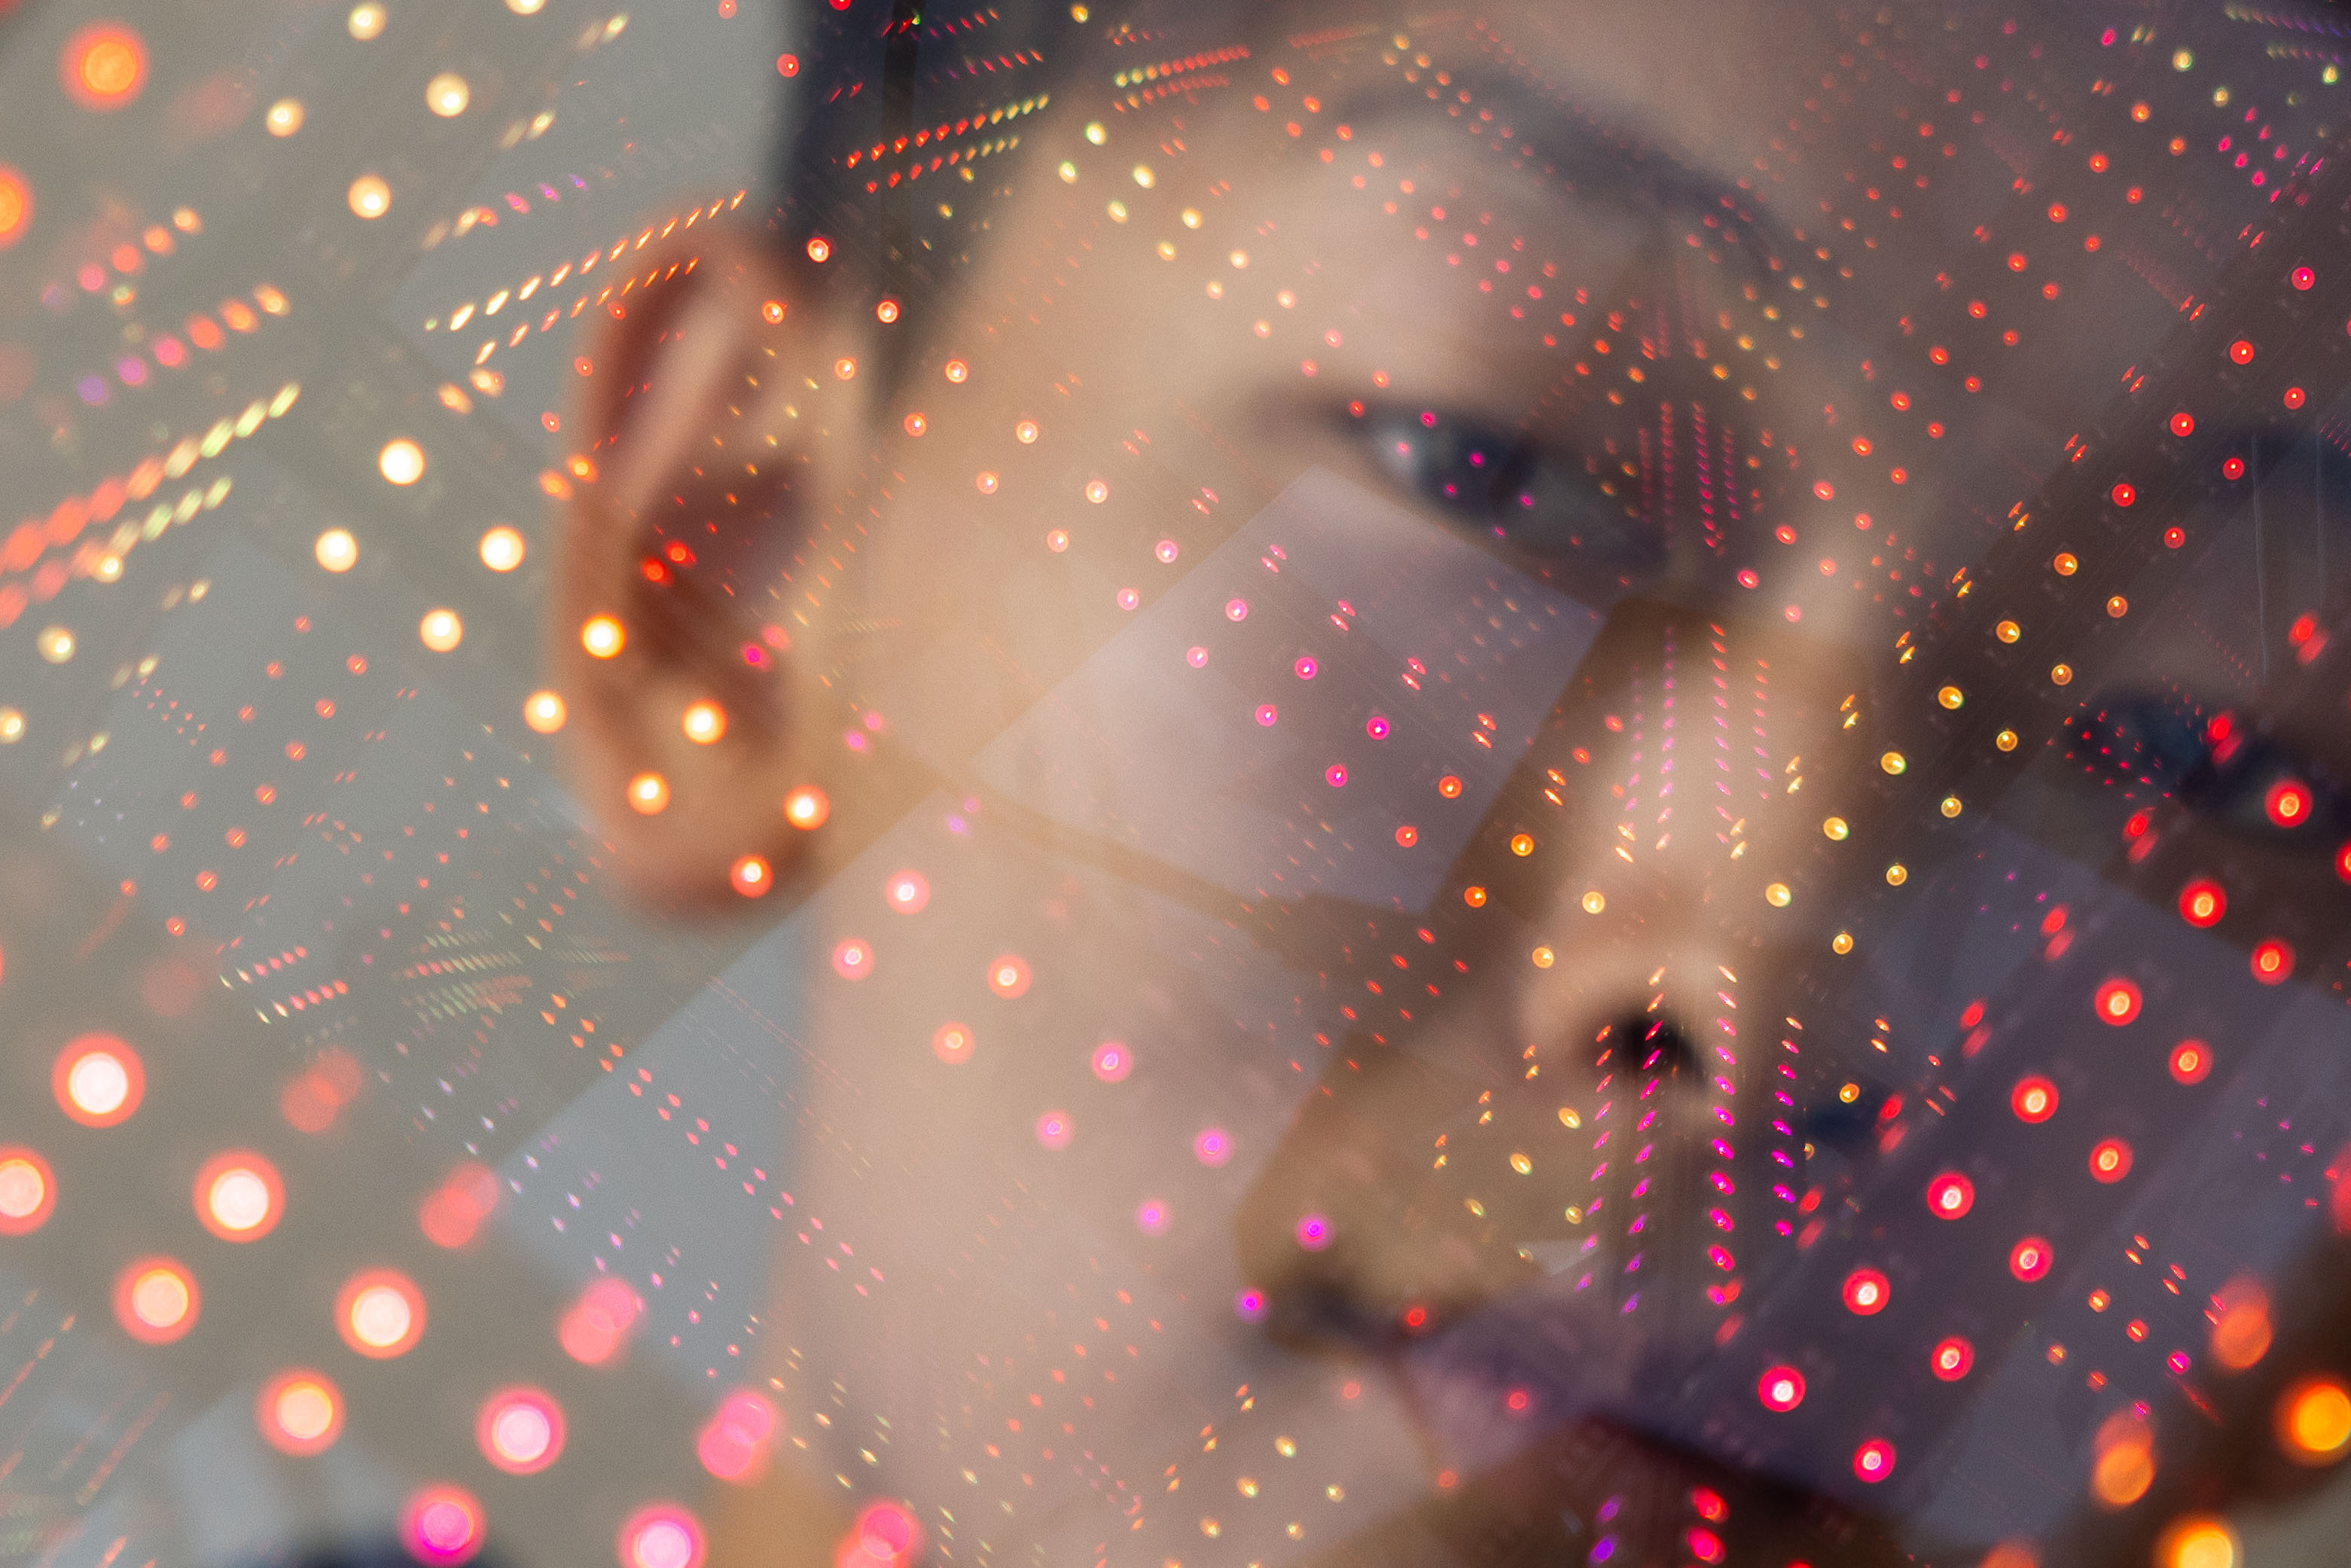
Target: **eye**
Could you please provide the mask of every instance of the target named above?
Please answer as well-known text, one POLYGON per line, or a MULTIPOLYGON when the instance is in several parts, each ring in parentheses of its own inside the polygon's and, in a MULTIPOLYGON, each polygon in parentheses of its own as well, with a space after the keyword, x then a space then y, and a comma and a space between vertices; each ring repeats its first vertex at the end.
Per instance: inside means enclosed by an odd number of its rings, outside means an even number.
POLYGON ((1391 485, 1467 536, 1535 568, 1578 565, 1615 576, 1618 586, 1629 586, 1631 575, 1655 570, 1665 563, 1663 539, 1583 465, 1521 432, 1441 410, 1354 405, 1345 422, 1347 433, 1391 485))
POLYGON ((2336 839, 2351 828, 2351 795, 2322 768, 2283 742, 2253 728, 2236 712, 2217 709, 2175 694, 2123 691, 2085 706, 2064 721, 2064 757, 2085 782, 2135 803, 2170 798, 2212 826, 2246 838, 2299 841, 2314 835, 2336 839))

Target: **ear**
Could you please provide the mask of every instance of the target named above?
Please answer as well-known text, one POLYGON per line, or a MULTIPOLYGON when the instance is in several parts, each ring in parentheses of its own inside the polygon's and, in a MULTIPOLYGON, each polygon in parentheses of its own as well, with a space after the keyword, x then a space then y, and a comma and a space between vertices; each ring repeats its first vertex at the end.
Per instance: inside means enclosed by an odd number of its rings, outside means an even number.
POLYGON ((855 479, 848 455, 862 448, 868 399, 855 374, 862 335, 795 283, 771 252, 720 228, 707 227, 639 260, 590 335, 573 422, 586 447, 570 464, 571 495, 565 500, 548 662, 567 710, 571 782, 616 850, 620 872, 643 897, 671 905, 716 905, 764 891, 801 855, 811 822, 788 819, 783 803, 797 791, 823 789, 816 737, 841 727, 823 685, 822 622, 785 575, 804 554, 816 495, 837 497, 855 479))

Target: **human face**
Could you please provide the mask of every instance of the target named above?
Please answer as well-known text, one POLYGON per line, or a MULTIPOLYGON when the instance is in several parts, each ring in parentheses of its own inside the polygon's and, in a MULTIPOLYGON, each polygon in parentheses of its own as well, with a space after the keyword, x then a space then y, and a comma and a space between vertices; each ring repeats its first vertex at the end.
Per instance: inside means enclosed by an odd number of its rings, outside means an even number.
MULTIPOLYGON (((2220 83, 2205 38, 2071 35, 1970 8, 1837 20, 1764 6, 1502 5, 1471 21, 1308 7, 1262 29, 1245 59, 1174 39, 1113 49, 1113 92, 1074 88, 1038 131, 967 282, 948 294, 845 489, 860 559, 798 611, 850 711, 846 794, 915 770, 937 793, 841 867, 771 956, 797 966, 829 1152, 804 1154, 805 1186, 870 1226, 904 1293, 835 1312, 785 1251, 800 1369, 857 1367, 877 1415, 961 1389, 936 1458, 895 1457, 889 1484, 919 1497, 997 1496, 993 1532, 1063 1545, 1097 1528, 1054 1484, 1120 1488, 1154 1552, 1238 1559, 1364 1551, 1410 1496, 1418 1529, 1557 1532, 1599 1560, 1687 1532, 1867 1559, 1877 1528, 1939 1547, 2161 1521, 2175 1469, 2132 1469, 2205 1330, 2193 1313, 2107 1348, 2116 1281, 2200 1209, 2175 1189, 2292 1065, 2285 970, 2335 941, 2335 797, 2272 788, 2317 778, 2335 742, 2291 685, 2322 663, 2327 478, 2308 412, 2335 398, 2340 303, 2293 214, 2316 208, 2304 89, 2220 83), (2222 255, 2179 251, 2185 179, 2246 226, 2222 255), (1315 1510, 1250 1507, 1287 1445, 1318 1454, 1315 1510), (1840 1543, 1759 1476, 1881 1521, 1840 1543), (2001 1475, 2002 1442, 2089 1478, 2058 1494, 2001 1475), (2224 881, 2233 924, 2171 913, 2184 882, 2224 881), (2220 111, 2246 152, 2200 174, 2189 152, 2220 111), (914 926, 870 909, 909 867, 927 891, 914 926), (843 985, 807 960, 848 951, 873 976, 843 985), (2159 1130, 2187 1116, 2199 1127, 2163 1176, 2159 1130)), ((2298 1197, 2166 1298, 2221 1302, 2311 1243, 2298 1197)), ((811 375, 741 428, 810 418, 811 375)))

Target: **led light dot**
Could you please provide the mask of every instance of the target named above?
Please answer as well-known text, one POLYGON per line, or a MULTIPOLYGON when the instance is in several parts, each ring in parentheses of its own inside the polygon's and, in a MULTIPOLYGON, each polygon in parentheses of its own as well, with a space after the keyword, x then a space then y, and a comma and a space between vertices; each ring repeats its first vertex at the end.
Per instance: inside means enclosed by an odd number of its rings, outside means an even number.
POLYGON ((524 719, 529 728, 539 734, 554 734, 563 727, 568 716, 568 706, 559 695, 550 690, 541 690, 531 695, 524 703, 524 719))
POLYGON ((436 653, 449 653, 461 644, 464 633, 462 621, 455 612, 446 608, 436 608, 427 612, 419 623, 419 639, 426 648, 436 653))
POLYGON ((664 810, 670 801, 671 790, 666 779, 660 774, 648 771, 634 776, 626 785, 626 798, 632 809, 641 814, 650 816, 664 810))
POLYGON ((727 728, 727 719, 725 710, 715 702, 703 699, 688 706, 682 716, 681 727, 688 741, 702 745, 714 744, 724 737, 727 728))
POLYGON ((402 436, 388 443, 379 452, 378 467, 382 477, 393 486, 404 486, 416 483, 423 476, 426 467, 426 459, 420 446, 413 440, 402 436))
POLYGON ((265 1384, 256 1406, 256 1424, 265 1439, 280 1451, 295 1457, 310 1457, 330 1448, 343 1428, 344 1403, 335 1385, 321 1374, 303 1368, 277 1374, 265 1384))
POLYGON ((522 563, 526 553, 526 543, 520 532, 510 526, 500 525, 485 531, 479 542, 479 557, 485 566, 495 572, 511 572, 522 563))
POLYGON ((592 616, 582 624, 580 638, 581 646, 593 658, 607 659, 616 656, 625 647, 626 632, 622 623, 610 615, 592 616))
MULTIPOLYGON (((389 211, 392 199, 391 186, 381 176, 371 173, 361 175, 352 182, 347 193, 347 201, 350 211, 361 219, 371 221, 381 217, 389 211)), ((408 482, 395 479, 395 483, 408 482)))
POLYGON ((464 78, 453 72, 444 72, 431 78, 425 88, 425 101, 432 113, 442 118, 453 118, 463 113, 470 102, 470 87, 464 78))

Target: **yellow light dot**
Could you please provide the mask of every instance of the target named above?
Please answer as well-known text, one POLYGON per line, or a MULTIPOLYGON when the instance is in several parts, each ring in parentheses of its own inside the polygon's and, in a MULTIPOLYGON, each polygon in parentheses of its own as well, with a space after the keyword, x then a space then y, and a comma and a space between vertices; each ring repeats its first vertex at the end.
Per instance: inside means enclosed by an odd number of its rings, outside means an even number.
POLYGON ((2053 684, 2063 685, 2069 684, 2073 677, 2073 671, 2068 664, 2059 663, 2052 667, 2050 677, 2053 684))
POLYGON ((644 772, 632 778, 627 787, 628 800, 632 809, 642 814, 652 815, 662 811, 669 802, 670 790, 665 779, 659 773, 644 772))
POLYGON ((725 735, 727 726, 726 716, 724 709, 715 702, 705 700, 694 703, 685 709, 682 718, 682 728, 687 738, 697 744, 706 745, 715 743, 725 735))
POLYGON ((2053 568, 2059 575, 2069 577, 2076 572, 2079 567, 2078 558, 2070 552, 2061 552, 2053 559, 2053 568))
POLYGON ((290 137, 300 130, 305 120, 305 110, 300 101, 293 99, 284 99, 272 103, 264 115, 266 128, 272 136, 280 138, 290 137))
POLYGON ((1538 968, 1549 968, 1554 964, 1556 956, 1552 949, 1547 946, 1538 946, 1532 952, 1531 960, 1538 968))
POLYGON ((537 14, 544 7, 545 0, 506 0, 507 7, 512 13, 520 16, 532 16, 537 14))
POLYGON ((2173 68, 2177 71, 2185 72, 2192 68, 2195 62, 2193 52, 2186 48, 2179 48, 2172 57, 2173 68))
POLYGON ((1775 882, 1767 885, 1764 891, 1765 901, 1776 908, 1785 908, 1792 903, 1792 894, 1786 883, 1775 882))
POLYGON ((45 661, 54 664, 62 664, 73 657, 77 645, 74 632, 59 624, 43 628, 37 634, 36 641, 38 653, 45 661))
POLYGON ((844 356, 836 361, 833 367, 833 372, 838 380, 846 381, 854 378, 857 372, 857 364, 854 358, 844 356))
POLYGON ((379 453, 379 470, 384 479, 393 485, 402 486, 413 484, 423 476, 426 465, 425 456, 416 443, 402 436, 387 443, 379 453))
POLYGON ((1155 177, 1152 170, 1143 165, 1137 165, 1133 171, 1132 176, 1135 184, 1141 188, 1149 189, 1155 185, 1155 177))
POLYGON ((2235 1533, 2223 1521, 2207 1516, 2193 1516, 2177 1521, 2159 1539, 2155 1558, 2160 1568, 2235 1568, 2240 1559, 2235 1533))
POLYGON ((1907 759, 1899 750, 1889 750, 1882 754, 1878 763, 1884 772, 1889 775, 1900 775, 1907 767, 1907 759))
POLYGON ((2003 728, 1995 737, 1995 745, 2000 750, 2006 752, 2014 750, 2019 743, 2019 737, 2014 730, 2003 728))
POLYGON ((526 554, 526 543, 520 532, 509 526, 500 525, 485 532, 479 542, 479 554, 484 565, 493 571, 503 572, 511 571, 520 565, 526 554))
POLYGON ((2288 1457, 2299 1463, 2314 1466, 2337 1462, 2351 1447, 2351 1392, 2333 1378, 2320 1378, 2301 1385, 2285 1394, 2279 1406, 2279 1429, 2281 1444, 2288 1457))
POLYGON ((1850 835, 1849 824, 1841 817, 1832 816, 1824 819, 1822 830, 1825 837, 1834 841, 1843 841, 1850 835))
POLYGON ((1833 952, 1840 956, 1847 955, 1853 950, 1855 944, 1849 933, 1841 931, 1833 937, 1831 944, 1833 952))
POLYGON ((21 739, 26 730, 26 720, 20 710, 9 707, 0 709, 0 744, 13 744, 21 739))
POLYGON ((2018 622, 2012 620, 2003 620, 1996 625, 1995 633, 1999 640, 2005 643, 2013 643, 2021 638, 2022 629, 2018 622))
POLYGON ((802 786, 792 790, 786 796, 783 805, 784 816, 792 825, 802 830, 812 830, 821 825, 830 816, 830 801, 824 792, 813 786, 802 786))
POLYGON ((582 626, 580 639, 583 649, 593 657, 605 660, 616 656, 625 645, 626 633, 622 622, 608 614, 590 618, 582 626))
POLYGON ((425 100, 431 112, 441 118, 453 118, 463 113, 470 103, 470 87, 464 78, 453 72, 444 72, 430 78, 425 89, 425 100))
POLYGON ((1962 813, 1963 806, 1959 799, 1954 795, 1946 797, 1940 803, 1939 809, 1942 816, 1948 819, 1954 819, 1962 813))
POLYGON ((1521 832, 1514 835, 1510 841, 1510 848, 1514 855, 1523 857, 1531 855, 1535 846, 1535 841, 1530 834, 1521 832))
POLYGON ((392 193, 388 183, 379 176, 371 173, 362 175, 353 181, 348 190, 347 198, 350 210, 360 218, 371 221, 384 215, 392 204, 392 193))
POLYGON ((1522 1152, 1514 1152, 1510 1155, 1509 1163, 1515 1173, 1524 1176, 1531 1173, 1532 1164, 1531 1158, 1522 1152))
POLYGON ((1945 709, 1955 710, 1963 706, 1964 695, 1959 686, 1947 685, 1940 689, 1937 695, 1938 701, 1945 709))
POLYGON ((96 580, 110 584, 120 580, 124 572, 124 564, 120 555, 110 553, 99 559, 91 570, 96 580))
POLYGON ((1107 138, 1106 129, 1102 122, 1094 121, 1088 124, 1084 130, 1085 140, 1091 144, 1098 147, 1105 144, 1107 138))
POLYGON ((1581 900, 1582 908, 1589 915, 1598 915, 1606 908, 1606 899, 1599 890, 1589 890, 1583 896, 1581 900))
POLYGON ((1057 172, 1060 179, 1068 183, 1073 183, 1078 180, 1080 172, 1074 162, 1065 160, 1058 167, 1057 172))
POLYGON ((1580 1115, 1573 1108, 1563 1106, 1557 1111, 1558 1118, 1562 1124, 1571 1129, 1577 1129, 1582 1125, 1580 1115))
POLYGON ((360 41, 369 41, 380 37, 387 26, 388 16, 386 6, 376 0, 364 0, 350 12, 347 18, 347 27, 350 37, 360 41))
POLYGON ((561 696, 551 690, 542 690, 531 695, 524 704, 525 721, 531 729, 541 734, 551 734, 562 729, 568 716, 568 707, 561 696))
POLYGON ((1886 873, 1886 881, 1889 885, 1899 886, 1907 882, 1908 874, 1907 868, 1900 862, 1894 862, 1887 867, 1886 873))
POLYGON ((429 650, 443 653, 454 651, 463 640, 463 622, 455 612, 446 608, 436 608, 428 612, 420 622, 419 632, 420 639, 429 650))
POLYGON ((1036 421, 1023 419, 1016 424, 1014 433, 1017 440, 1023 444, 1033 444, 1040 438, 1040 429, 1036 421))

